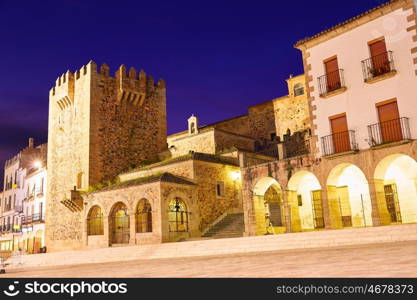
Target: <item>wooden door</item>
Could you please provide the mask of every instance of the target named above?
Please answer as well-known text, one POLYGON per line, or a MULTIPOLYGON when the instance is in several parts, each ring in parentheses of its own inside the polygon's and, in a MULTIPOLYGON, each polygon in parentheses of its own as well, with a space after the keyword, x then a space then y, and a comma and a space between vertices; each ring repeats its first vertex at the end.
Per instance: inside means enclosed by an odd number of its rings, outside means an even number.
POLYGON ((382 140, 384 143, 402 140, 402 136, 401 125, 397 103, 396 101, 377 106, 378 110, 378 115, 380 124, 381 136, 382 140))
POLYGON ((346 152, 351 150, 350 144, 350 140, 349 135, 347 122, 346 115, 341 115, 339 116, 330 118, 333 142, 334 153, 346 152))
POLYGON ((352 219, 351 208, 350 204, 349 191, 347 186, 343 186, 341 187, 337 187, 337 192, 341 216, 343 227, 352 227, 352 219))
POLYGON ((324 220, 322 204, 321 195, 321 190, 314 190, 316 191, 311 191, 312 207, 313 219, 315 228, 324 228, 324 220))
POLYGON ((283 226, 282 215, 282 206, 280 202, 270 202, 272 203, 268 203, 269 215, 270 221, 273 227, 279 227, 283 226))
POLYGON ((325 67, 327 83, 327 92, 330 92, 338 89, 341 88, 341 83, 338 64, 337 58, 336 57, 325 61, 325 67))
POLYGON ((401 222, 401 216, 400 209, 397 192, 396 191, 396 186, 395 184, 391 184, 389 185, 384 185, 384 192, 386 201, 387 209, 389 213, 392 224, 393 223, 401 222))
POLYGON ((129 243, 130 234, 129 217, 125 212, 124 210, 118 210, 112 218, 112 240, 111 238, 112 244, 125 244, 129 243))
POLYGON ((369 46, 370 50, 372 63, 372 67, 373 67, 371 71, 373 76, 376 76, 381 75, 390 71, 390 67, 389 62, 388 55, 386 47, 385 40, 381 40, 370 44, 369 46))

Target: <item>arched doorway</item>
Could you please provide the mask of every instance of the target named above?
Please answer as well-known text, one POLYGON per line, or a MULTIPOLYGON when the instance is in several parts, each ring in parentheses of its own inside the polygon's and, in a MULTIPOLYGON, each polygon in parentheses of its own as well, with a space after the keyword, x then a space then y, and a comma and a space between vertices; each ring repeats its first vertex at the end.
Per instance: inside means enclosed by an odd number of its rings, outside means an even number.
POLYGON ((288 183, 289 197, 289 202, 298 208, 298 212, 300 220, 301 229, 313 229, 324 228, 324 220, 321 193, 321 186, 317 178, 313 173, 306 171, 299 171, 292 176, 288 183))
POLYGON ((398 223, 413 223, 417 222, 417 162, 409 156, 402 154, 393 154, 386 157, 379 162, 375 170, 374 177, 376 195, 380 217, 383 224, 398 223))
POLYGON ((327 181, 327 186, 329 206, 329 211, 332 227, 340 228, 347 227, 363 227, 372 226, 372 207, 370 198, 368 182, 363 172, 355 165, 348 163, 342 163, 333 168, 330 172, 327 181))
POLYGON ((186 204, 180 197, 176 197, 170 201, 169 206, 168 214, 169 230, 171 232, 189 232, 189 217, 190 213, 186 204))
POLYGON ((148 200, 146 199, 141 199, 138 203, 136 209, 135 219, 136 225, 136 231, 137 233, 141 233, 152 232, 152 213, 151 206, 148 200))
POLYGON ((125 244, 129 243, 130 235, 129 217, 127 208, 125 204, 121 202, 117 202, 119 203, 114 204, 109 217, 109 222, 110 244, 125 244))
POLYGON ((96 205, 92 207, 91 208, 87 217, 87 235, 103 235, 104 233, 103 216, 101 208, 97 205, 96 205))
POLYGON ((270 177, 264 177, 257 181, 254 190, 254 208, 256 227, 256 234, 260 235, 281 233, 285 232, 286 226, 286 221, 281 187, 275 179, 270 177))

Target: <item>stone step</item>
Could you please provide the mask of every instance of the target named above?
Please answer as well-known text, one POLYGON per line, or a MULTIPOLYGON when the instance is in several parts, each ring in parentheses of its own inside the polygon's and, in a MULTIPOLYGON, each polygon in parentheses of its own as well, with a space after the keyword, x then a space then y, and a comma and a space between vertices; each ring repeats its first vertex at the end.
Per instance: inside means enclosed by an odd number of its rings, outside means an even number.
POLYGON ((229 214, 224 217, 224 219, 220 221, 206 232, 202 237, 221 238, 243 236, 244 226, 243 213, 232 213, 234 214, 229 214))
POLYGON ((173 243, 146 245, 139 245, 123 247, 114 247, 95 249, 26 255, 19 257, 13 257, 8 260, 11 264, 7 268, 12 268, 60 265, 68 265, 90 263, 98 263, 144 259, 154 259, 188 257, 220 255, 232 255, 242 253, 251 253, 312 248, 342 247, 356 245, 389 243, 405 241, 417 241, 417 224, 396 225, 376 227, 313 231, 306 232, 259 236, 224 238, 215 238, 173 243))

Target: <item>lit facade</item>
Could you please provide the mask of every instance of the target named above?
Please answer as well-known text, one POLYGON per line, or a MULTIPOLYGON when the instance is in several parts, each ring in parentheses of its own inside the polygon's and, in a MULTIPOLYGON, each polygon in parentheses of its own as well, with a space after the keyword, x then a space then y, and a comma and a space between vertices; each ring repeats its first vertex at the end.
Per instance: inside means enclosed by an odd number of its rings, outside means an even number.
POLYGON ((416 189, 417 159, 415 94, 412 88, 417 82, 416 62, 417 45, 416 22, 416 10, 414 1, 399 1, 393 0, 325 31, 298 42, 295 47, 302 51, 311 121, 310 154, 263 165, 246 164, 243 169, 243 177, 250 178, 244 184, 244 198, 246 235, 264 234, 269 231, 280 232, 292 232, 333 228, 364 227, 417 222, 417 196, 416 189))
POLYGON ((46 196, 47 174, 46 167, 39 162, 39 166, 36 166, 29 169, 25 178, 24 187, 23 214, 21 218, 21 230, 22 234, 19 238, 19 248, 28 253, 39 253, 45 245, 45 212, 46 196))
POLYGON ((34 163, 39 162, 46 163, 46 143, 37 147, 34 146, 34 140, 31 138, 27 147, 20 152, 14 157, 6 161, 5 167, 4 186, 1 208, 0 219, 0 248, 3 250, 17 250, 22 247, 20 243, 22 235, 22 222, 26 217, 24 212, 24 208, 27 194, 26 187, 26 181, 28 173, 33 167, 34 163))

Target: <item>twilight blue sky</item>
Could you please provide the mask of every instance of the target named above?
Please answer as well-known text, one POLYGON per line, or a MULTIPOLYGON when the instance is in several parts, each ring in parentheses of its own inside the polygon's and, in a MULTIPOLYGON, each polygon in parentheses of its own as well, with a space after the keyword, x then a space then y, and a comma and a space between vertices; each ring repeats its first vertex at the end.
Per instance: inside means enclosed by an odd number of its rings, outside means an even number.
POLYGON ((98 64, 106 61, 113 73, 120 64, 144 70, 155 78, 164 78, 167 83, 168 132, 173 133, 185 129, 187 118, 193 113, 199 117, 202 125, 245 113, 248 106, 286 94, 285 80, 289 74, 302 74, 301 54, 292 46, 296 41, 321 31, 386 1, 382 0, 338 1, 331 0, 261 1, 180 1, 122 1, 53 0, 31 1, 0 0, 0 165, 26 145, 28 137, 35 137, 35 143, 46 142, 47 132, 48 92, 58 77, 67 70, 75 71, 92 59, 98 64))

